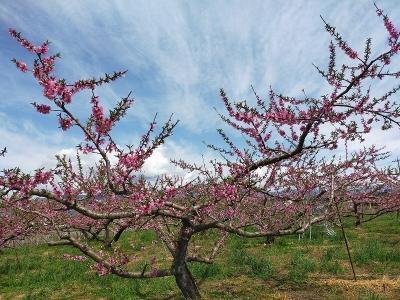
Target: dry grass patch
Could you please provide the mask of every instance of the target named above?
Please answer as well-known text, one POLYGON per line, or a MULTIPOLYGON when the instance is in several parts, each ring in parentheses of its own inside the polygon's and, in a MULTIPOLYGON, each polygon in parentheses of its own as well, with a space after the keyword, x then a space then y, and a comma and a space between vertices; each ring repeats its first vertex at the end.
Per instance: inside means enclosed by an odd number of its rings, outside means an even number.
POLYGON ((325 279, 321 279, 318 283, 322 286, 342 290, 348 299, 359 299, 361 294, 366 294, 370 293, 374 294, 391 299, 400 299, 400 278, 390 278, 386 276, 381 277, 383 278, 373 279, 359 279, 356 281, 348 279, 330 278, 325 279))

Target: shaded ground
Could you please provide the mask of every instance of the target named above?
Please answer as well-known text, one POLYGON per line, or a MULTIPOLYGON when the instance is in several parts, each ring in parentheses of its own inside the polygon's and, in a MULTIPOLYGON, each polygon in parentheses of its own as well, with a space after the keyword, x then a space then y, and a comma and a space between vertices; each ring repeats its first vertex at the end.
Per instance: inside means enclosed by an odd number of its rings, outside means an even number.
MULTIPOLYGON (((297 236, 277 238, 272 245, 265 243, 265 239, 245 240, 235 236, 230 238, 224 251, 217 259, 217 263, 210 266, 193 263, 189 266, 200 284, 200 289, 204 299, 389 299, 400 299, 400 224, 395 214, 380 217, 357 228, 351 226, 352 220, 347 220, 347 230, 358 279, 354 283, 342 238, 338 229, 336 237, 330 237, 325 234, 322 227, 313 227, 312 241, 306 238, 299 240, 297 236)), ((136 280, 122 279, 115 276, 98 277, 90 268, 90 262, 65 261, 62 257, 64 253, 80 254, 69 247, 50 248, 46 245, 3 250, 0 254, 0 300, 7 299, 181 299, 173 278, 167 278, 152 280, 136 280)), ((131 234, 120 243, 122 248, 130 248, 139 253, 139 249, 144 246, 146 259, 157 256, 157 264, 162 267, 170 262, 161 243, 151 244, 154 233, 148 231, 137 234, 131 234)), ((140 270, 145 262, 138 258, 130 267, 140 270)), ((207 243, 210 239, 201 236, 197 244, 207 243)))

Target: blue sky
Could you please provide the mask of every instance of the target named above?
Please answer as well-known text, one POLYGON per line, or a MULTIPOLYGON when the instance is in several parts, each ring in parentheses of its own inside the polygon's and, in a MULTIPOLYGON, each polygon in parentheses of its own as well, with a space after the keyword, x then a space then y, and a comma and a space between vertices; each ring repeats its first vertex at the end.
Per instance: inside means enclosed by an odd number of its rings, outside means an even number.
MULTIPOLYGON (((54 164, 53 156, 57 153, 72 153, 81 136, 77 131, 62 132, 58 127, 55 116, 43 116, 35 113, 29 102, 45 102, 41 90, 30 75, 20 73, 10 61, 13 57, 30 62, 24 50, 8 36, 7 27, 14 27, 35 44, 47 39, 52 42, 50 51, 61 52, 62 57, 57 66, 59 76, 73 80, 95 76, 116 70, 128 70, 127 77, 99 91, 105 108, 110 108, 117 100, 132 90, 136 103, 125 120, 114 133, 121 144, 133 143, 142 132, 157 111, 160 123, 172 113, 181 121, 176 131, 147 167, 148 173, 169 172, 168 158, 186 158, 193 161, 201 160, 201 153, 208 158, 213 156, 201 142, 217 142, 216 128, 223 126, 213 108, 222 111, 218 89, 223 87, 232 99, 251 99, 251 84, 260 95, 267 95, 269 84, 278 91, 291 96, 301 95, 304 88, 308 95, 317 96, 325 93, 327 88, 311 64, 327 66, 329 36, 324 30, 320 15, 337 28, 353 47, 361 52, 366 38, 372 36, 376 51, 385 45, 385 28, 376 16, 372 1, 185 1, 41 1, 1 1, 0 10, 0 144, 8 147, 7 159, 0 160, 0 168, 21 165, 26 171, 54 164)), ((400 154, 399 130, 383 135, 373 130, 368 139, 368 143, 384 144, 396 155, 400 154)), ((398 1, 376 1, 398 25, 400 15, 398 1)), ((82 116, 89 109, 88 98, 83 95, 74 100, 73 108, 82 116)))

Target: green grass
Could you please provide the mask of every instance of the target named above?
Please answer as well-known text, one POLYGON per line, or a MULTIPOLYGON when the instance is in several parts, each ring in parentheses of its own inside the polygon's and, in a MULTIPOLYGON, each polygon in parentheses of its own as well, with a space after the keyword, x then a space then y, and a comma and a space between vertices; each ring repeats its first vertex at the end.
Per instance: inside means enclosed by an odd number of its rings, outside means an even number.
POLYGON ((334 274, 340 274, 344 272, 343 268, 342 267, 339 262, 337 252, 338 254, 338 249, 333 247, 325 250, 321 259, 320 264, 320 270, 327 273, 334 274))
POLYGON ((288 276, 288 280, 296 284, 304 284, 308 279, 308 277, 309 273, 314 272, 316 269, 316 264, 313 260, 306 257, 302 251, 295 251, 292 255, 290 263, 288 276))
POLYGON ((358 249, 354 252, 354 259, 357 264, 361 265, 368 264, 372 262, 393 262, 397 263, 400 262, 400 250, 398 247, 392 248, 385 247, 384 243, 380 241, 376 240, 369 240, 361 246, 363 247, 358 249))
MULTIPOLYGON (((341 285, 340 280, 351 283, 351 272, 346 252, 340 231, 336 228, 337 235, 333 238, 326 235, 322 226, 313 226, 311 241, 307 234, 300 241, 297 236, 278 237, 273 244, 266 243, 266 238, 248 239, 232 236, 226 241, 226 246, 213 266, 194 262, 188 265, 200 286, 201 292, 205 299, 283 299, 292 297, 298 299, 400 299, 400 287, 387 289, 383 294, 367 284, 355 286, 353 290, 341 285), (328 288, 321 280, 329 279, 335 282, 328 288)), ((119 278, 113 275, 100 277, 89 267, 92 263, 88 260, 82 263, 63 259, 63 253, 78 255, 78 251, 69 247, 50 247, 44 245, 1 250, 0 255, 0 299, 177 299, 181 299, 174 278, 135 280, 119 278)), ((345 219, 345 227, 357 273, 361 281, 379 279, 385 276, 390 279, 396 279, 400 273, 400 224, 394 214, 380 217, 357 228, 353 226, 355 220, 345 219)), ((129 266, 137 271, 153 256, 157 256, 157 268, 170 266, 171 260, 167 251, 160 241, 154 242, 155 233, 148 230, 137 233, 130 233, 118 242, 119 248, 131 251, 139 257, 129 266)), ((212 232, 208 235, 201 235, 194 241, 196 245, 203 245, 216 239, 217 234, 212 232)))

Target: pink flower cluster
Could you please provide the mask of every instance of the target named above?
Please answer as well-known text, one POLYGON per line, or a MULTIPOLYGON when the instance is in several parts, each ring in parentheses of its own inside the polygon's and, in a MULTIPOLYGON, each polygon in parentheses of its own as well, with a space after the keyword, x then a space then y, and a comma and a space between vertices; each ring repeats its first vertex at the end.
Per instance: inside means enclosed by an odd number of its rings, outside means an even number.
POLYGON ((297 119, 294 113, 291 112, 283 107, 284 108, 278 109, 266 115, 266 118, 270 118, 270 119, 280 123, 281 124, 285 124, 292 125, 296 123, 297 121, 297 119))
POLYGON ((103 108, 99 103, 97 95, 96 97, 92 97, 91 103, 93 104, 92 109, 92 113, 94 118, 96 122, 101 122, 104 118, 103 108))
POLYGON ((341 47, 341 48, 346 54, 347 55, 352 59, 353 59, 357 58, 358 55, 356 51, 355 51, 351 48, 345 43, 341 44, 338 45, 341 47))
POLYGON ((36 108, 36 110, 40 113, 45 114, 49 114, 51 110, 51 107, 47 105, 43 104, 38 104, 35 102, 31 104, 36 108))
POLYGON ((47 80, 43 80, 40 82, 44 88, 44 96, 51 100, 53 100, 58 96, 62 97, 61 98, 62 102, 67 104, 71 103, 73 93, 71 89, 67 87, 64 83, 57 82, 53 79, 49 79, 47 80))
POLYGON ((35 47, 35 50, 34 50, 37 54, 41 54, 45 55, 48 51, 48 43, 46 42, 44 43, 40 46, 39 47, 35 47))
POLYGON ((153 200, 152 200, 145 204, 138 207, 137 212, 142 215, 151 215, 155 211, 163 207, 165 203, 164 198, 157 198, 153 200))
POLYGON ((47 78, 50 73, 54 71, 55 60, 57 56, 50 56, 48 57, 43 57, 41 60, 41 65, 40 63, 36 61, 34 65, 34 73, 33 71, 34 76, 39 82, 40 83, 42 81, 46 81, 47 78))
POLYGON ((399 38, 399 32, 395 27, 391 21, 388 17, 385 17, 384 20, 384 24, 392 40, 395 41, 399 38))
POLYGON ((67 254, 63 254, 63 258, 67 260, 77 261, 82 262, 86 260, 87 258, 87 257, 79 255, 73 255, 67 254))
POLYGON ((120 163, 130 169, 136 170, 140 169, 144 162, 141 156, 135 153, 131 153, 133 154, 128 154, 121 157, 119 161, 120 163))
POLYGON ((352 59, 354 59, 358 57, 358 56, 357 52, 350 47, 342 38, 336 31, 334 27, 330 26, 329 24, 325 24, 325 27, 328 33, 330 33, 335 39, 338 45, 345 53, 348 56, 352 59))
MULTIPOLYGON (((377 8, 377 15, 379 16, 383 16, 384 25, 386 29, 389 34, 389 45, 391 46, 391 50, 393 54, 397 53, 400 49, 400 44, 398 41, 400 34, 399 30, 397 29, 387 15, 383 15, 383 11, 381 9, 377 8)), ((387 58, 385 58, 387 62, 386 64, 390 64, 390 60, 388 56, 387 58)))
POLYGON ((39 170, 35 173, 34 182, 36 184, 47 184, 52 177, 53 175, 54 174, 50 171, 45 171, 39 170))
POLYGON ((214 186, 212 189, 212 195, 217 199, 223 199, 229 201, 234 201, 238 195, 238 191, 236 186, 232 184, 226 183, 222 183, 224 184, 214 186))
MULTIPOLYGON (((22 38, 20 33, 15 30, 10 28, 9 33, 25 48, 30 52, 38 55, 39 59, 35 59, 34 63, 33 74, 43 88, 43 93, 45 97, 51 100, 54 100, 58 106, 71 103, 74 92, 73 89, 69 88, 63 80, 56 80, 56 77, 51 76, 51 72, 53 72, 55 58, 60 55, 44 56, 48 51, 48 42, 43 43, 41 46, 36 47, 30 42, 24 38, 22 38)), ((50 107, 45 105, 34 105, 36 110, 40 113, 46 114, 50 112, 50 107)), ((28 68, 26 64, 14 59, 13 61, 22 72, 27 72, 28 68)), ((61 128, 66 129, 70 127, 71 123, 67 119, 63 120, 61 118, 60 122, 61 128)))
POLYGON ((28 70, 27 64, 23 62, 19 61, 16 61, 15 63, 18 68, 23 72, 26 73, 28 70))
POLYGON ((9 28, 9 32, 12 37, 16 38, 19 43, 30 52, 33 53, 42 54, 46 54, 48 50, 48 43, 46 42, 41 45, 42 46, 35 47, 32 43, 25 39, 21 37, 21 34, 14 29, 13 28, 9 28))
POLYGON ((107 275, 111 273, 110 269, 105 266, 105 265, 101 263, 96 263, 98 264, 92 264, 90 268, 95 271, 99 276, 103 276, 107 275))
POLYGON ((9 28, 9 32, 11 36, 15 38, 22 46, 30 52, 33 53, 35 49, 34 45, 27 40, 21 37, 21 36, 20 32, 18 32, 14 29, 13 28, 9 28))
POLYGON ((59 116, 59 124, 61 129, 65 131, 69 129, 73 124, 74 126, 74 121, 69 117, 63 117, 59 116))
POLYGON ((19 170, 8 170, 7 172, 3 172, 4 176, 0 181, 0 185, 9 186, 9 187, 18 191, 18 194, 24 197, 29 194, 29 192, 36 188, 41 184, 48 184, 53 177, 53 172, 49 171, 37 170, 33 176, 29 176, 19 177, 19 170))
POLYGON ((174 187, 169 187, 171 188, 166 188, 165 191, 165 197, 168 199, 172 199, 176 196, 178 192, 176 188, 174 187))
POLYGON ((93 97, 92 97, 91 101, 92 105, 92 115, 96 125, 95 129, 98 134, 102 136, 103 135, 107 135, 111 128, 113 124, 112 120, 104 117, 103 107, 100 104, 97 96, 93 97))

